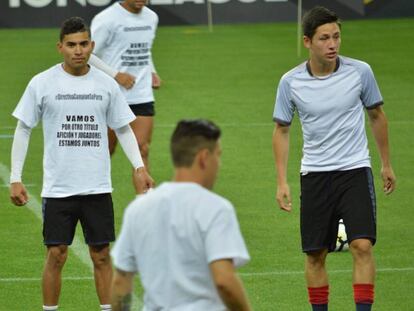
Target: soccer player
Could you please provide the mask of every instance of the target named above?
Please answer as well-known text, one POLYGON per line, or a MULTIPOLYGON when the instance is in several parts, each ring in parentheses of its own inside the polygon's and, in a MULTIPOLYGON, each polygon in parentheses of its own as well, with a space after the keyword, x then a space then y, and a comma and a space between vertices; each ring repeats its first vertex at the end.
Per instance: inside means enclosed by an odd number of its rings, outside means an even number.
POLYGON ((153 186, 153 181, 146 171, 140 156, 138 145, 129 125, 135 118, 115 81, 97 69, 88 66, 88 59, 94 47, 89 30, 82 19, 76 17, 66 20, 62 25, 59 41, 57 47, 64 61, 37 75, 31 80, 12 115, 18 119, 12 149, 12 160, 10 196, 13 203, 20 206, 26 204, 29 198, 21 179, 23 167, 32 128, 42 121, 44 137, 43 184, 42 194, 43 224, 43 236, 47 251, 42 281, 44 310, 57 310, 61 286, 61 272, 68 255, 68 246, 72 243, 77 222, 80 221, 93 264, 96 289, 102 310, 110 310, 110 287, 112 275, 112 269, 109 251, 109 243, 114 241, 114 219, 111 195, 110 160, 108 151, 107 126, 113 128, 134 168, 141 193, 153 186))
POLYGON ((130 305, 134 273, 139 272, 144 291, 144 310, 250 310, 250 306, 241 282, 235 271, 235 267, 244 264, 250 259, 239 228, 233 206, 230 202, 211 191, 219 169, 221 152, 220 141, 220 129, 211 122, 204 120, 187 120, 179 122, 171 138, 171 151, 175 172, 174 181, 164 183, 154 190, 132 202, 125 212, 123 224, 120 235, 111 253, 114 261, 115 271, 113 283, 112 304, 113 310, 130 310, 130 305))
MULTIPOLYGON (((153 118, 155 114, 153 88, 160 88, 161 81, 155 70, 151 54, 151 49, 155 36, 158 20, 157 14, 145 6, 146 0, 126 0, 115 3, 95 16, 91 25, 92 38, 95 42, 94 55, 91 56, 90 63, 110 75, 120 84, 132 111, 138 117, 131 124, 132 129, 138 141, 144 163, 148 170, 148 157, 153 128, 153 118)), ((117 141, 117 135, 109 128, 109 148, 111 155, 115 152, 117 141)), ((135 187, 137 189, 137 181, 133 179, 135 187)))
POLYGON ((394 190, 396 179, 391 165, 389 153, 387 120, 382 108, 383 100, 370 66, 364 62, 338 55, 341 42, 341 24, 336 13, 322 7, 315 7, 303 17, 304 46, 309 50, 309 60, 301 64, 285 74, 281 79, 278 87, 274 113, 275 129, 273 135, 273 145, 277 177, 277 201, 281 209, 287 211, 291 210, 291 196, 287 180, 287 170, 289 143, 289 127, 296 109, 302 126, 304 146, 301 167, 301 227, 302 249, 306 253, 305 272, 310 302, 314 311, 327 310, 329 289, 325 260, 328 253, 334 250, 338 229, 338 221, 341 217, 345 224, 353 258, 353 280, 354 298, 357 311, 371 310, 374 299, 374 288, 375 268, 372 248, 376 240, 376 208, 374 187, 365 129, 364 108, 366 111, 382 162, 381 175, 383 180, 385 193, 389 194, 394 190))

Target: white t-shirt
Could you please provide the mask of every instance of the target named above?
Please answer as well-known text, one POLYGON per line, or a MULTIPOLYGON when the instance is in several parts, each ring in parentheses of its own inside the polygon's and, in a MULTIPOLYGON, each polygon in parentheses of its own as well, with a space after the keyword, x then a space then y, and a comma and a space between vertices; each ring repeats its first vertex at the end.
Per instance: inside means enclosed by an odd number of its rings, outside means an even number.
POLYGON ((195 183, 168 182, 162 184, 152 192, 138 198, 130 204, 125 213, 121 232, 112 252, 115 267, 121 270, 131 272, 139 272, 144 289, 144 311, 158 310, 181 311, 207 310, 212 311, 226 310, 216 290, 209 267, 209 263, 221 259, 233 259, 236 266, 240 266, 248 262, 250 258, 238 225, 234 209, 230 202, 195 183))
POLYGON ((91 28, 92 38, 95 42, 95 46, 94 53, 106 63, 121 72, 127 72, 135 76, 136 80, 133 88, 128 90, 121 88, 129 104, 138 104, 154 101, 152 86, 152 63, 151 50, 155 35, 158 22, 158 17, 155 12, 144 6, 138 14, 131 13, 121 6, 118 1, 95 16, 92 21, 91 28))
POLYGON ((350 58, 339 56, 337 70, 325 77, 314 77, 309 70, 306 62, 291 70, 282 77, 278 88, 273 118, 278 123, 288 125, 292 122, 295 110, 297 111, 302 127, 304 144, 301 172, 309 172, 347 170, 363 167, 370 167, 370 159, 366 134, 364 108, 371 109, 382 104, 382 97, 371 68, 367 63, 350 58))
POLYGON ((74 76, 64 71, 62 64, 58 64, 33 77, 12 115, 33 129, 42 119, 44 140, 43 179, 42 197, 65 197, 73 195, 80 195, 112 192, 110 173, 110 158, 108 150, 107 126, 116 129, 131 123, 135 118, 114 80, 97 69, 91 67, 88 73, 82 76, 74 76))

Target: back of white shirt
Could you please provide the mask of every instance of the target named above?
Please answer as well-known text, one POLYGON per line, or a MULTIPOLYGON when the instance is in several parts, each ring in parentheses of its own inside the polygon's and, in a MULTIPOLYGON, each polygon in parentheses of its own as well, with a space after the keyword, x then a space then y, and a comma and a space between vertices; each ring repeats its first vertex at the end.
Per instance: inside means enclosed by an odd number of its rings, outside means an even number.
POLYGON ((139 104, 154 101, 152 86, 152 63, 151 50, 158 22, 158 17, 155 12, 145 7, 137 14, 131 13, 121 6, 117 1, 116 3, 96 15, 92 21, 91 28, 92 38, 95 42, 95 46, 94 53, 109 65, 121 72, 128 72, 136 77, 136 81, 133 88, 128 90, 121 88, 129 104, 139 104))
POLYGON ((125 126, 135 119, 115 81, 97 69, 91 68, 88 73, 82 76, 73 76, 63 70, 62 64, 58 64, 48 70, 37 75, 31 80, 12 115, 33 129, 41 119, 43 125, 44 145, 44 154, 43 165, 44 171, 42 197, 65 197, 69 196, 112 192, 110 173, 110 159, 108 150, 107 127, 118 128, 125 126))
POLYGON ((178 311, 191 310, 226 310, 215 288, 209 267, 209 263, 221 259, 233 259, 236 266, 243 265, 250 259, 239 228, 234 209, 230 202, 194 183, 163 183, 153 191, 134 200, 125 212, 123 225, 118 239, 112 251, 115 266, 121 270, 131 272, 139 272, 145 292, 144 299, 145 306, 143 310, 174 310, 178 311))

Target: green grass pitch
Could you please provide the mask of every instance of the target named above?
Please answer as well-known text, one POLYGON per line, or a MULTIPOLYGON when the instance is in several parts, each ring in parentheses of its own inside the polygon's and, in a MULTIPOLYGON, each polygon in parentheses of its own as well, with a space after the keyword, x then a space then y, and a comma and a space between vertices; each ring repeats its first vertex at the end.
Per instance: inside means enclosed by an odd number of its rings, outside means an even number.
MULTIPOLYGON (((204 27, 160 27, 154 49, 154 60, 163 82, 162 88, 156 92, 156 122, 150 159, 152 176, 160 183, 171 178, 172 172, 169 156, 168 141, 175 123, 182 118, 210 118, 221 126, 223 131, 223 148, 222 165, 215 191, 233 201, 252 259, 251 263, 239 271, 255 310, 271 310, 300 311, 309 310, 303 273, 304 257, 300 249, 298 175, 302 141, 299 123, 296 116, 292 126, 289 177, 293 199, 293 210, 291 214, 280 212, 275 201, 275 177, 271 145, 273 127, 272 116, 276 87, 281 75, 306 58, 306 51, 302 51, 302 56, 299 60, 296 55, 296 29, 293 23, 215 26, 213 34, 204 27)), ((384 108, 389 120, 392 161, 398 179, 396 192, 387 198, 382 192, 379 174, 379 160, 370 130, 368 129, 377 192, 378 212, 378 241, 375 250, 378 273, 377 277, 375 311, 414 311, 414 207, 413 191, 414 147, 413 133, 414 65, 412 54, 414 50, 414 19, 377 21, 345 21, 343 25, 342 54, 367 61, 373 69, 385 100, 384 108)), ((10 149, 16 121, 10 116, 31 76, 61 61, 55 47, 58 35, 57 29, 37 30, 0 30, 1 46, 0 73, 0 310, 39 310, 41 306, 40 278, 45 254, 41 233, 41 221, 34 215, 40 213, 39 205, 31 205, 31 209, 13 206, 9 203, 6 172, 10 167, 10 149)), ((60 302, 61 310, 98 310, 99 308, 89 267, 72 250, 63 273, 64 278, 60 302)), ((330 309, 337 311, 354 311, 351 282, 351 257, 349 253, 339 253, 328 256, 331 286, 330 309)), ((117 231, 119 229, 124 208, 133 197, 129 164, 122 151, 118 150, 112 162, 117 231)), ((41 164, 43 137, 39 127, 33 130, 24 172, 24 179, 33 200, 39 201, 42 178, 41 164)), ((142 291, 138 285, 135 292, 139 298, 142 291)))

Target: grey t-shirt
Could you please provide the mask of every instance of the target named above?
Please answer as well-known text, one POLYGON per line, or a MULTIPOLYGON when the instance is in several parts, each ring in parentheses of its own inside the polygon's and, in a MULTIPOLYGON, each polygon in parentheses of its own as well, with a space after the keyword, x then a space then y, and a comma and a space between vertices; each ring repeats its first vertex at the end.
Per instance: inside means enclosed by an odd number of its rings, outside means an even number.
POLYGON ((382 97, 370 66, 365 62, 345 57, 339 56, 337 70, 325 77, 317 77, 312 75, 305 62, 288 72, 282 77, 278 87, 273 117, 274 121, 280 124, 290 125, 296 109, 301 123, 304 142, 301 172, 314 171, 323 171, 346 170, 362 167, 370 167, 370 159, 365 128, 364 108, 371 109, 382 103, 382 97))

